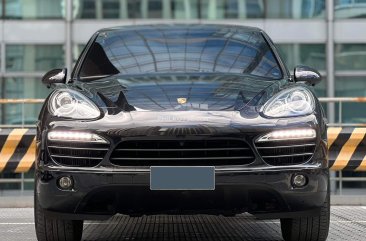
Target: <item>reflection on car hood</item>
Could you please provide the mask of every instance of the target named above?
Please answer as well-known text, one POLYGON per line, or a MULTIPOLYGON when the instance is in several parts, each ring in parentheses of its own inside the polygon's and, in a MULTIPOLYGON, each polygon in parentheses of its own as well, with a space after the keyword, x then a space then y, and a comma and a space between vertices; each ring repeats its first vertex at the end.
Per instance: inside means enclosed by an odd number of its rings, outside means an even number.
POLYGON ((256 97, 266 95, 272 95, 274 90, 268 91, 269 87, 278 86, 281 81, 273 80, 250 76, 230 74, 204 74, 197 73, 193 74, 170 74, 122 76, 114 76, 88 82, 78 82, 77 85, 85 91, 99 96, 106 105, 112 107, 118 107, 125 111, 165 111, 206 110, 214 111, 225 110, 240 110, 256 97))

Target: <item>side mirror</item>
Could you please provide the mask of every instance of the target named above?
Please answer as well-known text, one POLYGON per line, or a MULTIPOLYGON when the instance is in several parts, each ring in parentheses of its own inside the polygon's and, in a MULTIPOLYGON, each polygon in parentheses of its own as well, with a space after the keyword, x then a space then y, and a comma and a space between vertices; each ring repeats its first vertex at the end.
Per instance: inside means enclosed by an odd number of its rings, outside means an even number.
POLYGON ((319 72, 316 70, 310 67, 306 66, 296 66, 294 70, 294 81, 297 82, 303 82, 309 85, 313 86, 317 84, 321 81, 322 78, 319 72))
POLYGON ((65 68, 61 69, 54 69, 48 72, 44 75, 41 82, 49 87, 53 84, 61 83, 64 84, 66 83, 67 73, 67 69, 65 68))

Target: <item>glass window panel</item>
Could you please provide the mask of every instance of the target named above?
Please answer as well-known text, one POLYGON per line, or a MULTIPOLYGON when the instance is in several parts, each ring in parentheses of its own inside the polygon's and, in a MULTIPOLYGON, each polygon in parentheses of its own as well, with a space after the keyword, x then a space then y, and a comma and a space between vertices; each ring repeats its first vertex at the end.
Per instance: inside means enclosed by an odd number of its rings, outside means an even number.
POLYGON ((334 14, 335 18, 366 18, 366 0, 335 0, 334 14))
POLYGON ((336 44, 335 47, 335 66, 336 70, 366 70, 366 45, 364 44, 336 44))
POLYGON ((141 11, 143 16, 149 18, 162 18, 163 16, 163 5, 162 0, 149 0, 147 6, 147 10, 145 4, 141 4, 141 11), (146 10, 146 14, 145 12, 146 10))
POLYGON ((296 19, 309 18, 325 18, 325 0, 275 0, 277 1, 269 0, 264 1, 266 12, 266 18, 292 18, 296 19))
POLYGON ((93 18, 102 19, 123 19, 128 18, 133 19, 137 18, 141 19, 150 18, 163 18, 168 19, 172 18, 183 19, 187 19, 198 18, 198 0, 126 0, 74 0, 74 14, 76 18, 93 19, 93 18))
MULTIPOLYGON (((30 78, 12 77, 0 79, 1 83, 0 88, 1 99, 6 98, 14 99, 21 98, 45 98, 50 93, 50 89, 43 85, 40 78, 30 78)), ((0 106, 0 122, 3 124, 22 124, 24 119, 24 124, 35 124, 38 117, 39 112, 41 108, 42 104, 26 104, 24 109, 22 104, 5 104, 0 106)))
POLYGON ((122 19, 129 18, 133 19, 138 18, 172 18, 172 12, 176 9, 180 19, 182 15, 189 18, 193 17, 197 17, 194 13, 194 9, 191 9, 191 4, 198 0, 186 3, 182 1, 162 0, 91 0, 78 0, 74 2, 74 11, 76 18, 89 19, 97 18, 98 19, 122 19), (187 15, 183 12, 187 10, 187 15))
POLYGON ((74 1, 73 8, 74 6, 74 15, 78 18, 86 19, 90 19, 99 18, 97 19, 106 18, 119 18, 120 6, 120 1, 118 0, 103 0, 105 1, 97 0, 76 0, 78 1, 74 1))
POLYGON ((122 19, 126 18, 135 19, 157 18, 170 19, 235 19, 258 18, 293 18, 297 19, 308 18, 325 18, 325 0, 231 0, 102 0, 76 0, 74 3, 74 11, 76 18, 95 18, 100 19, 105 18, 122 19))
POLYGON ((78 16, 81 18, 89 19, 96 18, 96 5, 95 0, 81 0, 83 1, 78 1, 78 4, 76 4, 76 8, 74 5, 76 12, 78 12, 78 16))
MULTIPOLYGON (((142 12, 141 9, 142 8, 141 4, 141 0, 128 0, 128 4, 127 2, 128 8, 128 13, 127 14, 128 18, 133 18, 131 19, 138 18, 143 18, 142 14, 140 13, 142 12)), ((146 7, 146 4, 145 5, 146 7)))
POLYGON ((10 72, 16 72, 23 71, 27 72, 38 71, 46 71, 51 69, 56 68, 64 67, 64 53, 62 45, 6 45, 6 70, 10 72))
MULTIPOLYGON (((357 193, 357 195, 366 195, 366 182, 358 181, 347 181, 342 183, 344 189, 345 187, 349 193, 357 193)), ((352 177, 365 178, 366 176, 366 172, 345 171, 342 171, 342 176, 345 177, 352 177)), ((337 183, 338 185, 336 186, 339 186, 339 183, 337 183)), ((338 176, 339 176, 338 172, 337 175, 338 176)))
MULTIPOLYGON (((366 76, 362 77, 335 77, 336 97, 360 97, 366 96, 366 76)), ((343 103, 342 114, 342 123, 366 123, 366 103, 343 103)), ((338 117, 338 114, 335 115, 338 117)))
MULTIPOLYGON (((277 0, 275 1, 266 1, 266 10, 267 18, 292 18, 293 4, 293 0, 277 0)), ((301 3, 298 8, 294 7, 294 11, 296 14, 301 16, 301 3)))
MULTIPOLYGON (((4 194, 4 191, 11 190, 20 190, 21 188, 21 183, 0 183, 0 198, 2 195, 6 195, 6 191, 4 194)), ((0 179, 12 179, 14 178, 19 179, 21 178, 21 174, 19 173, 2 173, 4 172, 0 173, 0 179)))
POLYGON ((183 0, 173 0, 171 4, 172 10, 172 18, 179 19, 197 19, 198 17, 198 8, 199 10, 198 1, 200 0, 189 0, 191 1, 183 0))
POLYGON ((262 0, 213 0, 215 1, 209 0, 201 0, 200 2, 201 18, 206 19, 224 19, 247 18, 259 18, 263 17, 264 13, 264 4, 262 0))
POLYGON ((269 0, 200 0, 201 17, 209 19, 246 18, 293 18, 297 19, 310 18, 325 18, 325 0, 275 0, 277 1, 269 0))
POLYGON ((289 69, 291 73, 296 66, 301 64, 316 68, 321 71, 324 71, 326 68, 326 50, 325 44, 276 44, 286 65, 289 69))
POLYGON ((64 17, 65 0, 5 0, 5 17, 13 19, 59 19, 64 17))
POLYGON ((104 0, 102 3, 103 14, 103 18, 111 19, 115 19, 120 17, 120 10, 119 12, 120 5, 120 1, 116 0, 104 0))

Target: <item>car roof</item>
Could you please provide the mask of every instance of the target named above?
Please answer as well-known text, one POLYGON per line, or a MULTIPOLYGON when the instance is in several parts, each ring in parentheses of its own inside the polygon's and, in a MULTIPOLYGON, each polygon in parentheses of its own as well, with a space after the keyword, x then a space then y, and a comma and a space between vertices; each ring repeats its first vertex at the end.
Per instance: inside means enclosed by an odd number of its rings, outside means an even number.
POLYGON ((98 32, 100 33, 104 33, 112 31, 122 31, 127 30, 125 31, 137 30, 141 31, 146 30, 156 29, 159 30, 163 29, 165 30, 170 29, 170 30, 188 28, 195 29, 203 29, 201 30, 210 29, 215 29, 217 30, 230 28, 240 30, 246 32, 264 32, 260 28, 248 26, 239 25, 217 24, 151 24, 149 25, 133 25, 119 26, 100 29, 98 32))

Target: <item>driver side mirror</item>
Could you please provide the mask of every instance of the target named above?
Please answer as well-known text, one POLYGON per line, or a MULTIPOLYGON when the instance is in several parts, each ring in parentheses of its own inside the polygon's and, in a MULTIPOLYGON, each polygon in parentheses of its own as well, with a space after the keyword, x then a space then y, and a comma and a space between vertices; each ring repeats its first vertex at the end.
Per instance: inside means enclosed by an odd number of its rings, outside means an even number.
POLYGON ((319 83, 320 82, 322 77, 318 71, 310 67, 300 65, 302 66, 296 66, 294 70, 294 81, 297 82, 304 82, 305 84, 313 86, 319 83))
POLYGON ((46 85, 49 87, 53 84, 58 84, 56 83, 64 84, 66 83, 67 73, 67 69, 65 68, 61 69, 54 69, 46 73, 42 78, 42 83, 46 85))

